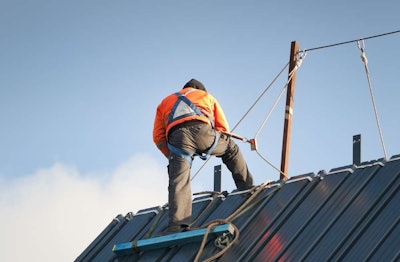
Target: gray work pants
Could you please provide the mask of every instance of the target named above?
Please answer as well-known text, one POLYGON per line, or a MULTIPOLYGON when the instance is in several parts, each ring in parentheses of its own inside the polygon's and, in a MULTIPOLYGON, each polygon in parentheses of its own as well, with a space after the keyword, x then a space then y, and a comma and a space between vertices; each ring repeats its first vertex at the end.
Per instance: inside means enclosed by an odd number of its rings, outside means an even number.
MULTIPOLYGON (((169 226, 184 225, 189 225, 191 222, 192 206, 192 195, 190 183, 190 163, 181 156, 170 152, 168 169, 169 179, 169 226)), ((198 122, 182 124, 179 128, 173 130, 169 135, 169 143, 174 146, 182 149, 188 152, 201 154, 206 152, 213 144, 215 137, 215 132, 209 124, 198 122)), ((237 144, 227 135, 222 134, 212 154, 221 158, 223 162, 231 172, 235 183, 238 189, 253 185, 253 178, 250 172, 237 144)))

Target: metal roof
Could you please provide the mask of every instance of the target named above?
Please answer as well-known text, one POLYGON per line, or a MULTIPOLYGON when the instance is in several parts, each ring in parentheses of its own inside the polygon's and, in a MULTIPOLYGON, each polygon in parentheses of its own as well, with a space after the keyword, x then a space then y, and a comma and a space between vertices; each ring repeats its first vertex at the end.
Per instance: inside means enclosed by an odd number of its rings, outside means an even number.
MULTIPOLYGON (((216 219, 225 219, 245 203, 247 207, 230 221, 239 229, 239 240, 220 257, 218 261, 394 261, 400 260, 400 192, 400 154, 387 161, 382 159, 333 169, 328 172, 321 171, 317 174, 312 173, 294 177, 286 181, 277 181, 269 184, 254 195, 254 191, 233 192, 219 195, 207 195, 195 198, 193 202, 193 227, 201 227, 216 219), (249 198, 254 198, 248 203, 249 198)), ((124 217, 119 214, 82 253, 75 261, 193 261, 199 251, 200 243, 191 243, 118 257, 112 251, 112 245, 151 237, 163 230, 167 222, 168 206, 159 206, 140 211, 136 214, 129 213, 124 217)), ((200 259, 207 259, 222 250, 215 246, 214 241, 208 241, 204 248, 200 259)))

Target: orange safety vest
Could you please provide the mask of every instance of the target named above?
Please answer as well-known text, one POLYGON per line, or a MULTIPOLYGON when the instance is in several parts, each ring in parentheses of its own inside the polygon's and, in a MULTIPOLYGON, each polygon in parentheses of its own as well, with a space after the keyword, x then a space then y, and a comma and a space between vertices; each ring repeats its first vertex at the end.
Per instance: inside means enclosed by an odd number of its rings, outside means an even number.
POLYGON ((215 130, 229 132, 229 126, 225 116, 221 107, 215 98, 208 93, 202 90, 191 88, 185 88, 180 90, 178 94, 172 94, 163 99, 157 108, 153 131, 153 141, 162 153, 166 156, 168 156, 169 152, 167 145, 168 132, 173 127, 181 123, 192 120, 199 120, 211 124, 213 120, 215 130), (195 114, 191 113, 187 106, 186 107, 184 101, 180 100, 178 96, 179 94, 183 95, 187 99, 200 110, 203 115, 195 114))

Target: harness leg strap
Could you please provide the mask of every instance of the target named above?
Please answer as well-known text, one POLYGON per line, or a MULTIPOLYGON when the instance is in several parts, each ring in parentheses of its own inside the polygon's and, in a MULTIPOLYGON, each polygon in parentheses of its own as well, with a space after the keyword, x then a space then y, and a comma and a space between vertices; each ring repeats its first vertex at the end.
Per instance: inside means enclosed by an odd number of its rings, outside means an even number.
POLYGON ((215 132, 215 138, 213 143, 209 150, 204 154, 200 155, 200 158, 204 160, 205 160, 211 155, 218 143, 220 136, 220 132, 216 131, 215 132))
POLYGON ((206 153, 199 155, 201 154, 192 154, 182 149, 178 148, 174 146, 169 143, 167 143, 168 147, 169 150, 173 153, 179 156, 180 156, 189 162, 190 166, 192 166, 192 164, 194 156, 198 155, 202 160, 207 160, 207 158, 211 155, 218 143, 220 136, 220 132, 216 131, 215 131, 215 138, 213 143, 209 150, 208 149, 206 153))
POLYGON ((182 149, 178 148, 174 146, 169 143, 167 143, 168 149, 173 153, 179 156, 180 156, 189 162, 190 166, 192 166, 192 165, 194 154, 192 154, 182 149))

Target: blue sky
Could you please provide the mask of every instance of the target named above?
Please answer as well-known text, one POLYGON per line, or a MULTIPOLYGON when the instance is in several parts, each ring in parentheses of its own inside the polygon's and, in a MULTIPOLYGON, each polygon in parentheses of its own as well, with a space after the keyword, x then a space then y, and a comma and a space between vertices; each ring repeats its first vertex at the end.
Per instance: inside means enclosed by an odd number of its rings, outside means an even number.
MULTIPOLYGON (((152 143, 152 127, 156 107, 163 97, 178 90, 191 78, 198 78, 220 102, 232 128, 288 61, 291 41, 298 41, 301 50, 399 30, 399 3, 395 0, 378 2, 334 1, 245 1, 95 1, 1 0, 0 5, 0 120, 0 198, 2 212, 14 217, 28 209, 38 221, 52 213, 57 221, 79 217, 69 228, 88 228, 79 244, 74 241, 75 230, 63 240, 72 245, 63 254, 66 262, 72 260, 90 243, 114 216, 154 205, 163 205, 166 201, 166 160, 152 143), (60 203, 67 208, 52 212, 60 203), (104 205, 101 212, 98 205, 104 205)), ((376 123, 366 76, 356 43, 308 52, 297 74, 289 171, 289 177, 352 164, 352 136, 362 134, 362 161, 372 160, 384 157, 376 123)), ((396 117, 399 110, 398 68, 400 33, 364 41, 372 84, 388 157, 400 153, 400 124, 396 117)), ((259 152, 276 166, 280 166, 285 98, 283 96, 258 136, 259 152)), ((234 132, 249 138, 254 136, 287 80, 287 69, 234 132)), ((279 174, 259 157, 248 145, 238 141, 257 183, 279 179, 279 174)), ((193 191, 212 189, 213 166, 222 163, 213 157, 193 180, 193 191)), ((230 191, 234 188, 228 171, 223 168, 223 189, 230 191)), ((48 230, 48 241, 59 226, 42 226, 48 230)), ((203 162, 197 158, 191 173, 198 171, 203 162)), ((23 237, 26 232, 9 231, 9 236, 23 237)), ((10 220, 0 222, 26 224, 28 220, 10 220)), ((0 247, 1 254, 7 258, 13 255, 0 247)), ((39 258, 41 250, 35 248, 39 258)))

